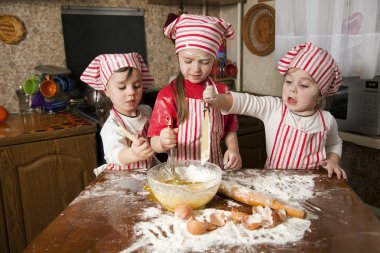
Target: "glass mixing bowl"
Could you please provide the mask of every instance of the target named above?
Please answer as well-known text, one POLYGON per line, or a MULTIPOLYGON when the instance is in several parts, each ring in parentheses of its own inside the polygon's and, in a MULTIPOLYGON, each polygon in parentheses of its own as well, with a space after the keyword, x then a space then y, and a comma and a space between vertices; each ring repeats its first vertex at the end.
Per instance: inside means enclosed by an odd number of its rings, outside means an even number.
POLYGON ((194 209, 203 208, 216 194, 222 179, 222 171, 220 167, 214 164, 206 162, 203 166, 200 161, 186 160, 188 161, 179 161, 163 163, 155 166, 150 169, 147 174, 149 187, 160 204, 172 212, 179 204, 188 204, 194 209), (171 170, 175 168, 175 173, 171 170))

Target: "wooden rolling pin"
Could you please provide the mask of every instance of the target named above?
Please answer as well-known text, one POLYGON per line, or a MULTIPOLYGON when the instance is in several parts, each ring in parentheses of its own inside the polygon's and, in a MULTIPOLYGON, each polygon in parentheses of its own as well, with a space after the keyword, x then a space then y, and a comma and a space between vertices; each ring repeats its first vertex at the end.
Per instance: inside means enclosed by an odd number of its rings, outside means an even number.
POLYGON ((257 206, 259 205, 264 207, 267 206, 275 210, 285 210, 288 215, 294 217, 303 219, 306 218, 306 212, 305 212, 294 207, 289 206, 281 203, 269 196, 257 191, 255 191, 247 187, 222 180, 221 184, 218 190, 218 193, 225 196, 240 202, 253 206, 257 206))

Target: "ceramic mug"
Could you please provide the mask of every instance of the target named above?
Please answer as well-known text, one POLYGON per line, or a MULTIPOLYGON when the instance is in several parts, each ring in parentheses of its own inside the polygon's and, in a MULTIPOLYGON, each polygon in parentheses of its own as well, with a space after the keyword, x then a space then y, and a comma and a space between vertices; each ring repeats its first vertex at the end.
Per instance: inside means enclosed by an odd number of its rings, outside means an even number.
POLYGON ((75 86, 75 82, 74 79, 67 75, 63 76, 62 79, 66 81, 67 85, 67 87, 66 91, 68 92, 73 90, 75 86))
POLYGON ((61 85, 55 82, 54 80, 50 79, 50 75, 46 75, 45 79, 40 85, 40 91, 43 96, 49 98, 53 97, 61 93, 61 85))
POLYGON ((59 76, 54 76, 53 80, 58 84, 61 86, 61 91, 64 92, 68 89, 68 83, 66 79, 63 78, 65 77, 59 76))
POLYGON ((26 80, 23 85, 23 89, 26 94, 30 95, 34 95, 39 89, 39 87, 41 80, 40 76, 36 74, 33 74, 30 79, 26 80))

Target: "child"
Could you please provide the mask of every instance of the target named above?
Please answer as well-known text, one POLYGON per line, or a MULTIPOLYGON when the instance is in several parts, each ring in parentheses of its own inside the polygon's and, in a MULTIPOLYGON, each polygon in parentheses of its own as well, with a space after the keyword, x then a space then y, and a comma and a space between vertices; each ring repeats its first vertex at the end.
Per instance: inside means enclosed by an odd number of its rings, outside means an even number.
POLYGON ((106 164, 95 169, 94 172, 98 176, 104 169, 115 170, 124 170, 144 168, 150 168, 154 152, 146 138, 147 130, 151 113, 151 107, 144 105, 139 105, 142 95, 143 89, 153 85, 153 79, 141 56, 137 53, 130 53, 126 54, 106 54, 100 55, 93 60, 81 75, 80 79, 92 87, 105 93, 111 100, 113 107, 108 118, 102 128, 100 134, 102 139, 106 164), (135 135, 137 140, 133 142, 125 137, 119 128, 121 126, 131 133, 135 135))
POLYGON ((337 123, 330 113, 319 109, 318 104, 324 96, 333 95, 338 89, 341 84, 341 76, 337 65, 328 52, 310 43, 297 45, 278 62, 278 69, 285 78, 283 86, 282 99, 273 97, 261 97, 245 94, 232 92, 224 95, 218 95, 211 87, 207 88, 203 94, 205 101, 222 110, 222 112, 243 114, 253 116, 262 120, 265 126, 267 157, 265 168, 276 169, 317 169, 319 165, 327 170, 330 178, 334 172, 338 178, 347 178, 346 173, 339 165, 342 148, 342 142, 338 135, 337 123))
MULTIPOLYGON (((216 88, 219 93, 226 93, 229 89, 224 85, 214 83, 209 76, 220 45, 224 37, 233 38, 234 32, 230 24, 220 18, 187 14, 183 14, 164 28, 164 34, 171 39, 175 39, 175 47, 179 62, 180 70, 178 77, 160 91, 157 97, 148 131, 148 135, 151 139, 152 148, 157 152, 161 153, 170 151, 168 160, 201 160, 201 154, 202 128, 204 120, 204 110, 205 106, 202 95, 207 84, 216 88)), ((210 153, 209 162, 216 164, 225 169, 239 169, 242 164, 237 141, 236 131, 238 127, 236 115, 223 116, 219 109, 210 108, 210 153), (223 159, 220 145, 220 141, 224 136, 227 148, 223 159)))

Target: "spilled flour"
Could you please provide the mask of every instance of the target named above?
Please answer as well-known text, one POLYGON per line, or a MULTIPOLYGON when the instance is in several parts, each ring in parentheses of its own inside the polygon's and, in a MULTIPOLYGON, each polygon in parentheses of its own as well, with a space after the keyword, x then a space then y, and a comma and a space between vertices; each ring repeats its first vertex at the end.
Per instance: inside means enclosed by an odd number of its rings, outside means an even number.
MULTIPOLYGON (((304 200, 309 198, 313 196, 314 179, 318 175, 295 175, 279 174, 271 173, 267 175, 260 174, 256 171, 252 170, 247 170, 245 174, 239 172, 234 175, 234 177, 229 181, 233 181, 237 183, 253 189, 257 191, 265 193, 269 195, 278 200, 294 206, 299 206, 298 200, 304 200), (246 176, 248 171, 248 177, 246 176), (242 176, 245 175, 245 178, 242 176)), ((228 176, 224 177, 228 179, 228 176)))
MULTIPOLYGON (((309 228, 311 223, 309 219, 301 219, 289 217, 286 221, 273 228, 261 229, 251 231, 244 228, 242 224, 235 224, 229 219, 225 226, 209 232, 200 236, 194 236, 187 231, 186 225, 186 221, 180 220, 174 217, 173 213, 165 211, 159 207, 149 207, 140 216, 145 221, 135 224, 133 230, 137 240, 128 248, 121 253, 136 252, 134 251, 145 252, 203 252, 217 247, 217 252, 228 252, 236 250, 236 246, 248 249, 250 253, 255 251, 255 245, 264 244, 268 244, 283 245, 289 243, 293 243, 303 238, 304 234, 309 228)), ((278 175, 274 174, 262 175, 253 171, 247 176, 243 177, 235 174, 233 178, 235 182, 265 193, 272 196, 278 200, 299 205, 298 201, 307 199, 313 196, 314 179, 315 175, 288 175, 284 174, 278 175)), ((217 210, 214 209, 206 209, 195 211, 195 217, 199 220, 209 220, 209 215, 217 210)), ((227 201, 228 205, 231 207, 239 205, 232 201, 227 201)), ((224 212, 227 217, 230 217, 231 212, 218 210, 218 212, 224 212)), ((224 179, 228 180, 233 179, 225 175, 224 179)))
MULTIPOLYGON (((141 239, 122 252, 124 253, 133 252, 139 248, 148 246, 145 250, 151 252, 176 252, 197 251, 201 252, 216 246, 231 246, 238 245, 245 246, 263 243, 282 244, 299 240, 303 237, 304 233, 310 226, 310 221, 294 218, 290 218, 284 223, 270 229, 262 229, 250 231, 244 228, 242 224, 235 224, 230 220, 222 227, 200 236, 191 235, 187 230, 185 221, 177 219, 170 213, 163 213, 157 208, 148 208, 142 215, 148 218, 148 222, 140 222, 134 228, 135 234, 142 237, 141 239)), ((194 213, 198 219, 207 219, 211 213, 215 212, 215 209, 205 209, 194 213)), ((229 216, 230 212, 224 211, 225 215, 229 216)), ((218 252, 223 252, 221 248, 218 252)))

